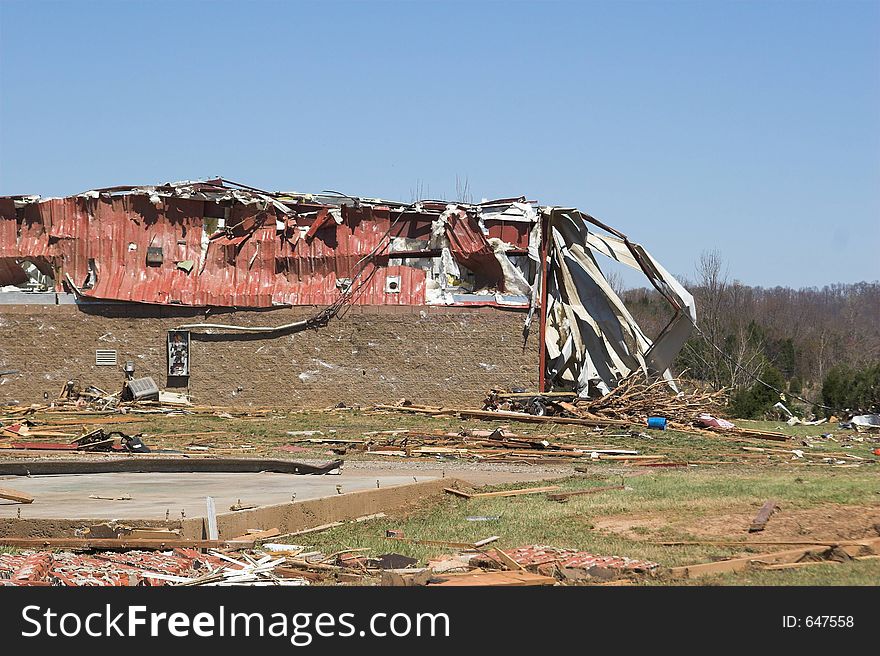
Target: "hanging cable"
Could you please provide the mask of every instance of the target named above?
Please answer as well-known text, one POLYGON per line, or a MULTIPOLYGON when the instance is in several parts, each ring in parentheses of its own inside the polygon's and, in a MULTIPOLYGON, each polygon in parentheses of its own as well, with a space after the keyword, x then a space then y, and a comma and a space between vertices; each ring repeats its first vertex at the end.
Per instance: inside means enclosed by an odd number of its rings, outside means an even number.
POLYGON ((226 330, 257 333, 299 332, 309 329, 315 329, 326 326, 331 319, 339 315, 347 305, 351 304, 354 300, 376 274, 378 267, 374 267, 366 279, 360 281, 360 277, 382 248, 387 246, 386 240, 404 213, 414 207, 417 203, 412 203, 401 208, 374 248, 355 264, 355 271, 348 286, 334 302, 326 308, 307 319, 278 326, 243 326, 209 323, 188 324, 177 327, 176 330, 194 330, 207 329, 226 330))

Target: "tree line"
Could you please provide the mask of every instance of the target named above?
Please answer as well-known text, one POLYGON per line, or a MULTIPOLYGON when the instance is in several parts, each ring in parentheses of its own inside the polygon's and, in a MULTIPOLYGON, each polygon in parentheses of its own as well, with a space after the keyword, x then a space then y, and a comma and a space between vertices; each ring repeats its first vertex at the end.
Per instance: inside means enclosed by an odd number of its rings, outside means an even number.
MULTIPOLYGON (((723 261, 717 251, 701 255, 693 281, 682 281, 695 298, 700 332, 693 335, 675 362, 676 373, 719 389, 728 389, 732 415, 759 418, 780 399, 795 413, 829 416, 833 413, 877 412, 880 407, 880 281, 828 285, 822 288, 754 287, 728 278, 723 261)), ((622 299, 648 335, 656 335, 671 317, 671 309, 654 289, 623 289, 622 299)))

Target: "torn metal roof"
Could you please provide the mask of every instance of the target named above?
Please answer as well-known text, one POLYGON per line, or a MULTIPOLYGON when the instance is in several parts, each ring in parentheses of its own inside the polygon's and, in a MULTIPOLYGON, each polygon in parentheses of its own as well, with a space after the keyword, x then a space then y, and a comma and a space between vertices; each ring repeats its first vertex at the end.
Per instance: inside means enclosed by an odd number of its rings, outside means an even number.
POLYGON ((40 262, 54 271, 57 288, 73 287, 83 298, 161 304, 263 308, 278 305, 325 305, 334 302, 365 258, 378 270, 352 302, 360 304, 419 305, 427 303, 453 304, 452 294, 477 294, 485 304, 495 304, 494 292, 503 292, 504 280, 488 238, 501 239, 516 251, 527 248, 530 225, 515 214, 508 216, 492 207, 481 224, 479 205, 461 209, 444 233, 456 256, 480 270, 480 288, 446 279, 429 292, 431 261, 442 257, 442 247, 430 246, 432 226, 447 210, 445 203, 429 202, 412 205, 328 195, 268 193, 216 180, 145 187, 111 187, 64 198, 9 197, 0 199, 0 263, 24 260, 40 262))
POLYGON ((321 326, 344 304, 377 305, 484 305, 527 309, 526 334, 537 308, 542 308, 541 389, 574 390, 583 395, 605 392, 637 368, 672 378, 667 370, 690 334, 696 318, 692 297, 646 250, 616 230, 575 209, 539 206, 523 197, 468 203, 427 200, 409 203, 353 197, 335 192, 316 194, 270 192, 220 179, 139 187, 123 186, 98 189, 66 198, 0 197, 0 283, 16 285, 22 280, 15 267, 53 277, 56 288, 75 292, 83 302, 101 300, 169 305, 256 308, 291 305, 328 306, 321 317, 300 323, 305 327, 321 326), (674 310, 674 317, 655 341, 646 337, 607 280, 595 259, 596 252, 642 272, 674 310))

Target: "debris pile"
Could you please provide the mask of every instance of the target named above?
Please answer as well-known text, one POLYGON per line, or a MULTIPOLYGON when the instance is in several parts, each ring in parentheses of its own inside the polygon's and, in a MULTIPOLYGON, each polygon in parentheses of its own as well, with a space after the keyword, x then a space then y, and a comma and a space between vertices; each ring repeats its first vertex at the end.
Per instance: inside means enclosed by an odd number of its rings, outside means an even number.
POLYGON ((576 569, 583 570, 586 578, 588 572, 594 568, 619 572, 646 573, 653 572, 660 567, 658 563, 615 556, 597 556, 589 552, 538 545, 531 545, 503 551, 504 557, 498 552, 502 550, 493 550, 478 558, 473 560, 472 564, 480 566, 504 565, 510 561, 526 569, 533 569, 541 573, 550 574, 561 569, 576 569))
POLYGON ((525 412, 529 414, 568 417, 598 421, 618 420, 622 422, 644 424, 649 416, 659 416, 676 423, 688 426, 702 413, 719 411, 725 402, 725 391, 708 391, 696 389, 686 392, 674 392, 672 386, 678 389, 685 389, 683 381, 676 379, 662 379, 649 381, 640 370, 622 380, 614 389, 596 399, 580 398, 573 394, 554 392, 534 394, 493 389, 484 402, 484 410, 525 412))
MULTIPOLYGON (((465 585, 500 586, 554 585, 558 583, 598 582, 621 578, 656 574, 660 568, 659 563, 616 556, 599 556, 588 552, 543 545, 530 545, 507 549, 483 549, 476 544, 457 553, 444 555, 428 560, 427 567, 387 572, 383 575, 383 585, 400 586, 424 585, 429 586, 461 586, 465 585)), ((443 544, 442 542, 418 540, 422 544, 443 544)))
POLYGON ((347 548, 329 554, 301 545, 266 543, 259 547, 235 550, 210 549, 204 554, 194 548, 176 547, 168 551, 158 550, 96 551, 84 554, 67 551, 24 551, 14 554, 0 554, 0 586, 150 586, 295 585, 352 583, 398 586, 421 585, 552 585, 558 582, 593 582, 626 576, 652 574, 660 567, 657 563, 614 556, 600 556, 572 549, 534 545, 504 550, 486 548, 499 539, 497 535, 472 543, 463 543, 402 537, 402 531, 387 531, 386 538, 394 541, 455 548, 457 553, 430 559, 422 567, 416 558, 392 552, 372 555, 367 548, 347 548))
POLYGON ((0 585, 15 586, 149 586, 166 585, 207 574, 232 572, 238 574, 242 568, 241 564, 231 563, 217 555, 202 554, 195 550, 179 548, 169 552, 145 551, 101 552, 88 555, 69 552, 25 551, 19 554, 0 554, 0 585))
POLYGON ((117 452, 134 453, 150 453, 150 449, 143 441, 141 434, 130 435, 120 431, 106 431, 101 428, 86 428, 84 423, 80 435, 69 431, 77 426, 67 425, 54 426, 45 424, 41 425, 32 420, 25 418, 7 425, 0 424, 0 449, 54 451, 117 452))
POLYGON ((295 436, 294 443, 317 445, 327 445, 337 456, 352 452, 362 452, 372 456, 395 457, 420 457, 470 459, 484 462, 519 463, 560 463, 576 461, 584 458, 622 460, 647 458, 635 450, 600 444, 592 445, 576 444, 550 440, 551 436, 533 436, 521 435, 499 428, 493 431, 463 429, 457 432, 400 429, 367 433, 360 439, 344 439, 331 436, 295 436))
MULTIPOLYGON (((701 413, 717 411, 725 404, 725 391, 707 391, 696 389, 686 392, 672 393, 668 381, 664 379, 650 382, 639 372, 624 379, 615 389, 596 400, 578 399, 574 405, 579 416, 597 416, 643 422, 650 416, 660 416, 678 424, 690 425, 701 413)), ((679 390, 684 388, 682 380, 675 380, 674 383, 679 390)))

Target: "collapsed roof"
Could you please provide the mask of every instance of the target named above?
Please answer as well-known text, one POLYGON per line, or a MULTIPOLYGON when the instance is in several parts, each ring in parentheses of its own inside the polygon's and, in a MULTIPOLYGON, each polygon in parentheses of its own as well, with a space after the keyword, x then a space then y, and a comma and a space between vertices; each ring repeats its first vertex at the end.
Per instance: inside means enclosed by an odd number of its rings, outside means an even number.
POLYGON ((668 368, 690 334, 696 319, 692 296, 642 248, 617 231, 575 209, 541 206, 522 197, 471 203, 425 200, 409 203, 352 197, 332 192, 309 194, 266 191, 220 179, 206 181, 102 188, 65 198, 14 196, 0 198, 0 285, 25 285, 37 275, 59 290, 74 292, 81 301, 120 301, 170 305, 254 308, 295 305, 337 306, 341 303, 376 305, 483 305, 527 309, 526 332, 538 307, 547 307, 541 318, 544 342, 542 371, 546 389, 575 391, 583 395, 606 391, 635 369, 668 376, 668 368), (597 252, 642 272, 675 310, 673 319, 653 342, 643 333, 603 274, 593 255, 597 252))

